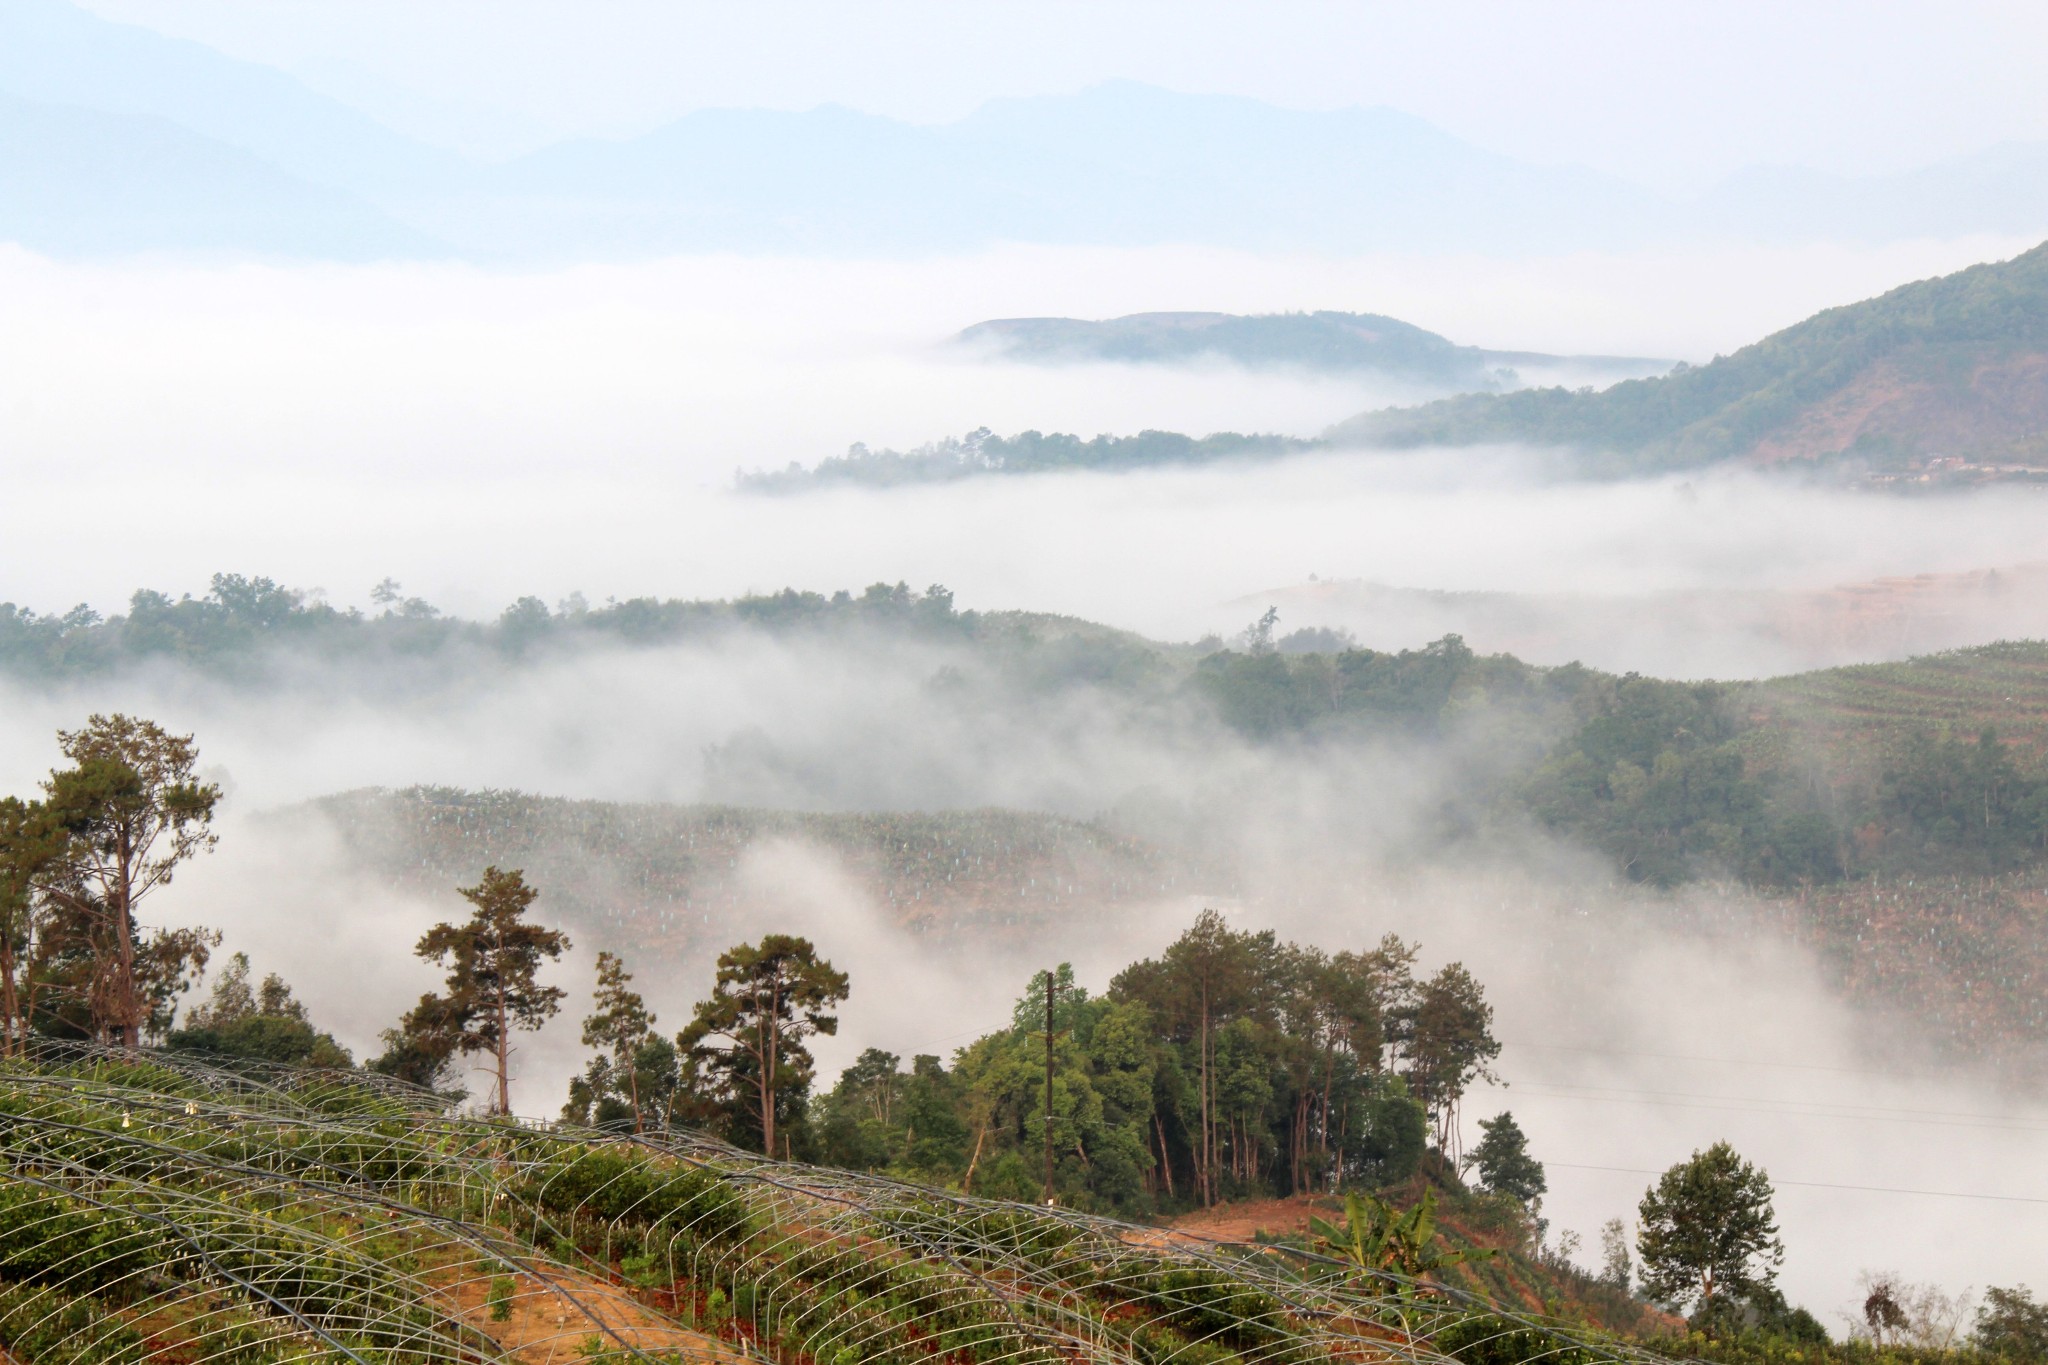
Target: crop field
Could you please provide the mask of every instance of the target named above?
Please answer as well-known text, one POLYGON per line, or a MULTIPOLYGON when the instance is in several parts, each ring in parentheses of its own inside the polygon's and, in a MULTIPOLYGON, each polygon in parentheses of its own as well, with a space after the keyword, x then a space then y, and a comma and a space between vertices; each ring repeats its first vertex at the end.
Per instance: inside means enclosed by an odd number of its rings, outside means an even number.
POLYGON ((929 936, 1022 934, 1080 912, 1150 901, 1188 889, 1186 869, 1149 846, 1089 822, 1007 810, 906 813, 826 814, 724 807, 574 801, 515 793, 415 788, 398 792, 366 791, 325 798, 314 807, 338 828, 353 859, 399 886, 437 894, 470 880, 487 864, 522 868, 547 894, 548 913, 569 928, 594 930, 601 940, 642 946, 649 960, 680 961, 700 947, 723 948, 758 894, 744 875, 749 851, 775 842, 807 845, 835 857, 852 881, 897 923, 929 936))
POLYGON ((1261 1362, 1651 1360, 1639 1350, 1494 1308, 1462 1289, 1402 1279, 1295 1249, 1224 1244, 1049 1208, 974 1199, 884 1179, 769 1161, 688 1134, 641 1137, 454 1115, 438 1097, 366 1075, 257 1067, 229 1070, 175 1056, 43 1044, 0 1065, 0 1343, 13 1358, 41 1362, 223 1362, 773 1361, 809 1365, 867 1362, 1261 1362))
POLYGON ((2048 1068, 2048 874, 2037 869, 1994 876, 1873 877, 1811 891, 1773 905, 1774 916, 1791 936, 1814 947, 1846 997, 1875 1008, 1901 1013, 1917 1021, 1924 1036, 1948 1054, 1997 1066, 2038 1080, 2048 1068))
POLYGON ((1912 732, 1952 733, 1969 740, 1988 725, 2037 764, 2048 757, 2048 642, 2007 642, 1935 654, 1895 663, 1863 665, 1805 673, 1759 683, 1746 690, 1746 699, 1766 724, 1796 732, 1869 764, 1912 732))

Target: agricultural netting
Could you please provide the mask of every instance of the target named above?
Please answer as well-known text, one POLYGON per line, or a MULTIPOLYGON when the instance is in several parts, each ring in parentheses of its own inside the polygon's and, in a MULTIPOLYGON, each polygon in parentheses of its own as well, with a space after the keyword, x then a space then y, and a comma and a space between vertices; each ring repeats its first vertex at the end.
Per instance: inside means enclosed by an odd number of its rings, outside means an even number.
POLYGON ((362 1074, 212 1064, 181 1056, 42 1044, 0 1066, 0 1345, 19 1360, 41 1362, 375 1362, 773 1361, 804 1365, 874 1362, 1117 1362, 1205 1365, 1327 1361, 1602 1362, 1652 1357, 1440 1287, 1286 1247, 1221 1244, 1059 1209, 970 1198, 877 1177, 775 1162, 688 1134, 647 1137, 460 1115, 434 1094, 362 1074))

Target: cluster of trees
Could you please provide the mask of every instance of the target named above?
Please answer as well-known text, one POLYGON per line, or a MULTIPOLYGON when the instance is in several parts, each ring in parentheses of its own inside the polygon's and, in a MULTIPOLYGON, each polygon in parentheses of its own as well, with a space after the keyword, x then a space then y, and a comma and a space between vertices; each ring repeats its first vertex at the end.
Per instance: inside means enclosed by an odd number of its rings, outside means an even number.
POLYGON ((353 1066, 352 1055, 331 1034, 317 1029, 289 986, 276 972, 268 973, 257 987, 250 986, 251 965, 247 954, 236 951, 214 981, 208 1001, 190 1010, 164 1040, 166 1047, 289 1064, 343 1069, 353 1066))
POLYGON ((1526 808, 1548 826, 1580 837, 1609 853, 1633 879, 1667 886, 1708 871, 1732 872, 1754 882, 1779 885, 1831 880, 1843 873, 1839 850, 1842 834, 1824 793, 1799 773, 1756 771, 1743 750, 1744 723, 1723 686, 1667 682, 1630 675, 1593 681, 1580 705, 1585 721, 1549 752, 1518 793, 1526 808))
POLYGON ((1319 441, 1268 434, 1213 433, 1199 438, 1175 432, 1147 430, 1131 436, 1098 435, 1087 440, 1073 434, 1026 431, 1004 438, 983 427, 958 438, 949 437, 903 452, 854 444, 844 456, 828 457, 809 469, 794 461, 780 471, 735 472, 736 486, 744 491, 780 493, 843 485, 879 487, 955 480, 987 474, 1022 474, 1074 470, 1117 471, 1173 464, 1198 464, 1231 459, 1271 458, 1321 448, 1319 441))
POLYGON ((57 736, 68 766, 55 770, 34 798, 0 797, 0 1055, 16 1055, 32 1033, 132 1048, 161 1039, 170 1025, 177 997, 202 972, 221 937, 205 928, 145 928, 137 913, 187 859, 213 849, 211 823, 221 792, 195 775, 198 755, 191 736, 174 736, 152 722, 119 715, 93 715, 84 727, 57 736))
POLYGON ((139 661, 169 659, 229 673, 259 665, 267 648, 286 644, 337 657, 388 655, 412 657, 465 646, 517 656, 550 640, 650 644, 689 638, 739 626, 782 630, 870 625, 955 636, 973 628, 975 615, 956 611, 951 592, 937 584, 920 593, 901 582, 827 594, 790 589, 728 600, 632 599, 592 607, 577 593, 551 607, 537 597, 522 597, 489 624, 453 619, 387 578, 371 592, 375 611, 343 610, 266 577, 215 573, 206 594, 176 597, 146 588, 133 593, 126 614, 106 618, 83 604, 63 613, 40 613, 11 602, 0 603, 0 670, 33 677, 72 676, 103 672, 139 661))
POLYGON ((2021 772, 2008 747, 2000 742, 1994 728, 1986 727, 1971 744, 1954 735, 1938 738, 1920 731, 1909 736, 1885 777, 1883 812, 1892 833, 1912 849, 1948 854, 1981 871, 2009 868, 2048 849, 2048 776, 2031 777, 2021 772))
POLYGON ((1390 936, 1370 951, 1327 953, 1236 928, 1210 910, 1158 958, 1131 965, 1098 997, 1075 984, 1070 966, 1036 976, 1015 1006, 1011 1023, 943 1059, 867 1050, 825 1093, 813 1094, 814 1065, 805 1040, 832 1031, 850 983, 805 940, 776 934, 721 956, 712 994, 673 1040, 661 1036, 619 958, 604 954, 584 1041, 598 1051, 573 1086, 565 1117, 607 1126, 705 1126, 744 1146, 861 1169, 886 1169, 980 1193, 1124 1210, 1333 1188, 1337 1183, 1391 1184, 1412 1175, 1432 1145, 1456 1159, 1460 1101, 1500 1051, 1482 986, 1458 963, 1418 979, 1415 947, 1390 936))

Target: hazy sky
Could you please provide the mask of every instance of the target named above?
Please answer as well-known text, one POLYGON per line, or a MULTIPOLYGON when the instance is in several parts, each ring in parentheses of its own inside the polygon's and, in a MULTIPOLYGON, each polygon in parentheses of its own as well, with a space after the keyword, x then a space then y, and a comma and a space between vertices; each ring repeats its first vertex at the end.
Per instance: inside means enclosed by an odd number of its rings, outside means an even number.
POLYGON ((741 6, 676 0, 439 0, 83 0, 89 9, 283 67, 414 132, 504 151, 574 132, 632 133, 704 105, 803 108, 828 101, 920 121, 949 121, 992 97, 1067 92, 1115 77, 1312 108, 1388 104, 1428 118, 1471 141, 1529 159, 1583 162, 1674 190, 1697 188, 1745 164, 1796 162, 1842 171, 1890 170, 2004 141, 2048 138, 2048 101, 2040 97, 2037 55, 2048 46, 2048 7, 2022 0, 1806 0, 1796 5, 1743 0, 1367 3, 1122 0, 1110 5, 1054 0, 871 0, 859 5, 763 0, 741 6))

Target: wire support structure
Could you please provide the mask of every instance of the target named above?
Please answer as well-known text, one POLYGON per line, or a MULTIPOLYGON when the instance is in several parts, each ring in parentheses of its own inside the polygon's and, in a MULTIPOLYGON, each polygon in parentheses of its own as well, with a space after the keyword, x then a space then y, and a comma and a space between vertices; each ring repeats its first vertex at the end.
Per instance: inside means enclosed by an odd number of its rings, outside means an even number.
POLYGON ((1455 1358, 1647 1365, 1667 1358, 1554 1321, 1498 1307, 1456 1287, 1406 1279, 1283 1246, 1220 1243, 1073 1210, 976 1198, 884 1177, 772 1160, 694 1133, 635 1134, 462 1115, 442 1096, 379 1077, 46 1042, 0 1064, 0 1345, 19 1360, 185 1365, 660 1362, 776 1362, 785 1365, 945 1362, 1030 1365, 1299 1365, 1329 1361, 1446 1365, 1455 1358))

